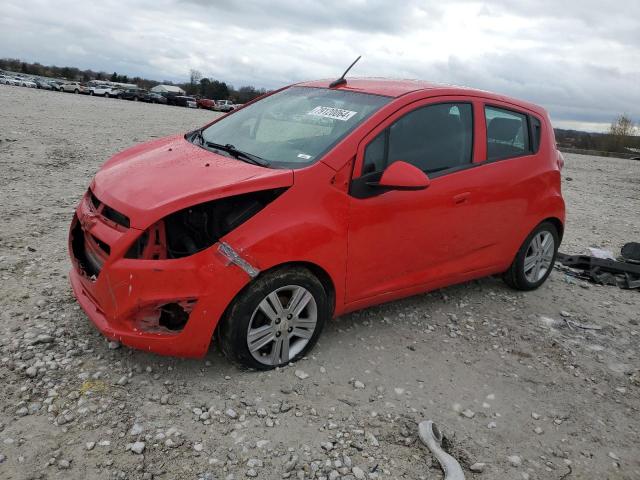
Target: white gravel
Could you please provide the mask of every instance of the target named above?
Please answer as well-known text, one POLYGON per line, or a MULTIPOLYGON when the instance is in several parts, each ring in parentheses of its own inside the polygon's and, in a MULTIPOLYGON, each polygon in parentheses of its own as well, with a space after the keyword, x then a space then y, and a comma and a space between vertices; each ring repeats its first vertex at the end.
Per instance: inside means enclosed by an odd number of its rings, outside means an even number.
MULTIPOLYGON (((0 478, 200 479, 363 478, 442 479, 438 465, 417 439, 416 422, 429 418, 441 426, 449 437, 448 450, 461 461, 470 478, 505 479, 560 479, 572 468, 569 478, 640 478, 640 379, 638 354, 640 293, 579 282, 556 270, 541 289, 526 294, 509 290, 499 279, 488 278, 350 314, 330 323, 310 357, 293 366, 269 372, 242 371, 227 362, 214 346, 203 360, 180 360, 112 346, 94 330, 71 295, 67 279, 67 230, 73 209, 100 163, 128 145, 202 125, 214 116, 212 112, 50 92, 0 85, 0 380, 0 478), (601 330, 569 329, 560 312, 578 322, 602 326, 601 330)), ((567 154, 564 187, 569 214, 562 251, 581 254, 589 245, 618 250, 625 241, 640 241, 640 162, 567 154)))

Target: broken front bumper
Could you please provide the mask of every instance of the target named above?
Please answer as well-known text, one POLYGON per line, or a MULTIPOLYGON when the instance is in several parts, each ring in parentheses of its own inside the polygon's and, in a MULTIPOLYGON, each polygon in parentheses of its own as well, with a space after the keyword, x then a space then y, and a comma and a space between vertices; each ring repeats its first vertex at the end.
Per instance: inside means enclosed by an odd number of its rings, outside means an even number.
POLYGON ((70 281, 75 295, 82 308, 101 333, 110 339, 119 341, 128 346, 165 355, 188 357, 200 357, 206 354, 213 333, 226 308, 239 291, 250 281, 250 276, 218 249, 219 244, 197 254, 180 259, 156 260, 128 259, 124 257, 126 251, 141 232, 117 227, 104 220, 91 206, 89 199, 85 197, 78 208, 70 229, 69 250, 73 267, 70 273, 70 281))

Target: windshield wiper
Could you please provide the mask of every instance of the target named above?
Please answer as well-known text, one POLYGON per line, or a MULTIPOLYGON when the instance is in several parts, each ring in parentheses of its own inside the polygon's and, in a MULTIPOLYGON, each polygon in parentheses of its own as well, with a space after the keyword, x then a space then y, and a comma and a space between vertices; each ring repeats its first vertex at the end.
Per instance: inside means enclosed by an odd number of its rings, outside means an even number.
MULTIPOLYGON (((228 144, 224 145, 211 142, 207 141, 203 139, 204 145, 208 147, 226 152, 230 154, 234 157, 240 160, 245 161, 252 164, 265 167, 269 167, 269 162, 262 158, 253 154, 239 150, 232 144, 228 144)), ((200 132, 200 138, 202 135, 200 132)))
POLYGON ((259 166, 267 167, 271 164, 266 160, 253 154, 239 150, 233 144, 226 144, 224 145, 213 142, 205 141, 201 128, 191 133, 190 140, 193 143, 198 142, 200 146, 207 147, 226 152, 238 159, 259 166))

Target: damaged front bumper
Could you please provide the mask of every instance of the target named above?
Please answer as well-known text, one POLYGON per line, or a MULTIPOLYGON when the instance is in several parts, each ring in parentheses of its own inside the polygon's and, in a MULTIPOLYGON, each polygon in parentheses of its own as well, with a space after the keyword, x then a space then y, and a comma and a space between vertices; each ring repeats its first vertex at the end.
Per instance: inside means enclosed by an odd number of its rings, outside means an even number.
POLYGON ((215 246, 191 256, 177 259, 144 260, 125 258, 126 251, 140 234, 140 230, 112 224, 92 202, 88 194, 78 206, 70 231, 69 250, 73 266, 70 275, 70 281, 75 295, 81 307, 103 335, 133 348, 145 350, 160 354, 184 357, 200 357, 206 354, 213 333, 226 308, 235 296, 252 279, 247 271, 230 260, 228 250, 223 247, 224 254, 215 246))

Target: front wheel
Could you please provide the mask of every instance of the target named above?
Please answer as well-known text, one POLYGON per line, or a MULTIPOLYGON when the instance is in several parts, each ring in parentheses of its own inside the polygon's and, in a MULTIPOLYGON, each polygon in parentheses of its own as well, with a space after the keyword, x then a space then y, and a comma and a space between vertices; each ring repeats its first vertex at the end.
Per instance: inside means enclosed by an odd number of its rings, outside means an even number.
POLYGON ((526 291, 536 289, 544 283, 553 269, 559 244, 559 235, 556 227, 550 222, 542 222, 531 233, 523 243, 509 269, 503 276, 506 283, 513 288, 526 291))
POLYGON ((223 351, 227 357, 248 367, 265 370, 285 365, 301 358, 311 349, 316 342, 326 321, 331 316, 331 309, 326 291, 322 284, 311 272, 304 268, 297 267, 278 270, 265 274, 239 294, 228 311, 220 327, 219 340, 223 351))
POLYGON ((74 91, 75 94, 78 94, 79 92, 78 88, 77 90, 76 88, 74 91))

